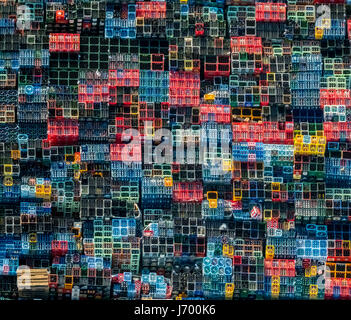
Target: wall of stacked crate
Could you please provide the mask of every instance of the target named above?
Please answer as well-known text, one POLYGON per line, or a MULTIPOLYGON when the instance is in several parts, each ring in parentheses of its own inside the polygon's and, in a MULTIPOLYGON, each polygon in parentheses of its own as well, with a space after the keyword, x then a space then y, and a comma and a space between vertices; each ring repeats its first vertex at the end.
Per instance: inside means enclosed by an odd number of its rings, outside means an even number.
POLYGON ((89 0, 0 0, 0 299, 86 300, 92 299, 351 299, 351 0, 169 0, 165 1, 89 0), (165 162, 154 161, 152 156, 167 139, 172 151, 165 162), (130 149, 132 129, 137 130, 134 147, 130 149), (179 145, 183 145, 184 159, 179 160, 179 145))

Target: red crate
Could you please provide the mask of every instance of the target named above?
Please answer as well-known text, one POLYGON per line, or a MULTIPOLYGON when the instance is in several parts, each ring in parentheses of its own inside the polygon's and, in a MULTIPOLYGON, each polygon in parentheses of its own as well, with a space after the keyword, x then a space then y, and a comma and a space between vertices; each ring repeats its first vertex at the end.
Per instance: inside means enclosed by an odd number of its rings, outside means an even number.
POLYGON ((169 104, 170 103, 166 102, 161 103, 161 113, 162 114, 157 117, 156 118, 156 113, 155 104, 153 103, 139 102, 139 114, 138 121, 139 125, 138 128, 141 135, 142 136, 146 135, 145 134, 145 122, 151 122, 152 124, 152 128, 156 130, 161 128, 163 127, 163 123, 166 118, 168 119, 169 109, 169 104))
POLYGON ((343 105, 347 107, 351 107, 351 90, 349 89, 320 89, 320 105, 322 109, 326 105, 343 105))
POLYGON ((340 294, 340 298, 343 299, 350 299, 351 297, 351 279, 331 278, 327 279, 329 278, 325 279, 325 299, 332 299, 334 294, 334 288, 338 287, 340 294))
POLYGON ((220 56, 216 56, 216 62, 211 62, 205 61, 204 66, 204 76, 206 79, 210 79, 217 76, 229 77, 230 75, 230 56, 228 55, 222 55, 220 56))
POLYGON ((327 141, 336 141, 336 142, 340 141, 340 137, 348 142, 351 142, 351 123, 349 122, 325 122, 323 124, 324 132, 324 136, 325 136, 327 141))
POLYGON ((274 260, 265 259, 264 262, 264 268, 265 276, 274 276, 285 277, 283 276, 290 277, 295 277, 295 260, 289 259, 272 259, 274 260))
POLYGON ((116 138, 116 142, 119 143, 128 143, 132 140, 134 141, 137 139, 141 139, 144 135, 140 131, 139 133, 138 128, 134 128, 133 125, 134 120, 137 121, 137 119, 135 119, 124 117, 117 117, 116 120, 114 130, 115 128, 116 138))
POLYGON ((249 54, 262 54, 262 39, 261 37, 249 36, 244 36, 242 37, 231 37, 231 49, 232 53, 236 53, 245 52, 249 54))
POLYGON ((200 73, 190 72, 175 71, 169 73, 169 101, 170 105, 177 106, 198 106, 200 102, 200 73))
POLYGON ((203 122, 214 121, 218 123, 231 123, 231 110, 230 106, 226 105, 211 105, 204 104, 200 105, 200 120, 201 124, 203 122))
POLYGON ((162 19, 166 18, 166 2, 156 1, 146 1, 144 2, 136 2, 136 17, 140 17, 152 19, 162 19))
POLYGON ((262 123, 255 123, 240 122, 232 124, 233 142, 262 142, 263 140, 263 127, 262 123))
POLYGON ((73 119, 58 119, 54 118, 48 120, 48 139, 51 145, 55 146, 56 145, 66 145, 64 144, 70 145, 78 143, 79 133, 78 121, 73 119))
POLYGON ((109 100, 109 89, 108 85, 93 85, 79 84, 78 87, 78 102, 82 103, 86 103, 85 104, 86 107, 90 105, 92 109, 93 107, 93 103, 107 102, 108 104, 109 100))
POLYGON ((233 265, 241 265, 242 263, 242 256, 233 256, 233 265))
POLYGON ((286 19, 286 4, 284 3, 264 3, 256 2, 255 6, 256 10, 256 14, 255 15, 256 21, 261 22, 284 22, 286 19))
POLYGON ((202 202, 203 198, 203 187, 201 183, 197 182, 178 182, 173 184, 173 201, 178 202, 202 202))
POLYGON ((292 145, 294 143, 293 136, 293 122, 263 122, 263 142, 269 144, 288 144, 292 145))
POLYGON ((137 69, 124 69, 120 70, 109 70, 109 87, 139 87, 139 70, 137 69))
POLYGON ((52 52, 79 52, 80 50, 80 34, 58 33, 51 33, 49 36, 49 51, 52 52))
POLYGON ((68 242, 66 241, 61 241, 53 240, 51 244, 51 251, 52 255, 57 257, 58 256, 63 256, 67 254, 68 250, 68 242))
POLYGON ((336 240, 329 239, 328 242, 328 261, 339 262, 351 262, 351 251, 349 245, 350 241, 349 240, 345 240, 345 241, 340 239, 336 240), (334 243, 334 247, 332 249, 331 244, 334 243))
POLYGON ((293 122, 273 122, 251 123, 247 123, 242 122, 238 123, 233 123, 232 126, 233 138, 233 142, 262 142, 270 144, 293 144, 293 122))
POLYGON ((145 121, 152 121, 155 117, 155 107, 154 103, 140 102, 139 103, 139 119, 145 121))
POLYGON ((122 102, 119 103, 129 105, 138 103, 138 89, 134 88, 131 90, 128 89, 128 94, 124 92, 126 92, 123 87, 122 92, 118 90, 118 87, 109 87, 109 95, 110 101, 109 99, 109 104, 114 105, 118 103, 118 98, 122 96, 122 102))
POLYGON ((112 161, 116 161, 137 162, 141 162, 142 160, 142 149, 141 144, 130 145, 126 144, 110 144, 110 160, 112 161))

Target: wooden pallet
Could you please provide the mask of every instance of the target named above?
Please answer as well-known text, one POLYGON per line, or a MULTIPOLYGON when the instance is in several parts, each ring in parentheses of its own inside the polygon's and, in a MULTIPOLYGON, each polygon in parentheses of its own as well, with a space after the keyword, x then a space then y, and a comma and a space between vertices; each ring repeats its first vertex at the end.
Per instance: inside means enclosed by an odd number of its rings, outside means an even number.
POLYGON ((49 274, 48 269, 44 268, 45 269, 21 269, 17 270, 17 275, 18 291, 19 297, 24 298, 39 298, 44 299, 48 296, 49 288, 49 274))

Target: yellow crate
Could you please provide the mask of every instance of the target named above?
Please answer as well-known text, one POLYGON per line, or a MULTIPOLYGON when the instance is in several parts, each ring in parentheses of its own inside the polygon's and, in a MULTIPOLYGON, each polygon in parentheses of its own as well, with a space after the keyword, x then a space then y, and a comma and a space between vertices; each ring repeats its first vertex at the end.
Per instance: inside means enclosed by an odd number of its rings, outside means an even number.
POLYGON ((218 204, 218 192, 216 191, 208 191, 207 194, 207 199, 209 203, 209 208, 217 208, 218 204))
POLYGON ((4 176, 3 184, 6 186, 13 186, 13 178, 10 176, 6 176, 5 178, 4 176))
POLYGON ((309 288, 309 293, 311 298, 315 298, 318 294, 318 285, 313 285, 312 283, 309 288))
POLYGON ((294 138, 294 144, 297 143, 301 143, 302 145, 303 141, 303 135, 299 134, 297 134, 294 138))
POLYGON ((310 268, 306 268, 305 271, 305 277, 308 278, 311 276, 311 272, 310 268))
POLYGON ((193 60, 185 60, 184 63, 184 67, 185 71, 192 71, 193 69, 193 60))
POLYGON ((267 78, 268 82, 275 82, 276 81, 275 77, 275 73, 267 73, 267 78))
POLYGON ((323 145, 324 144, 319 144, 318 143, 317 148, 316 152, 317 150, 317 155, 324 155, 325 151, 325 144, 323 145))
POLYGON ((232 162, 231 160, 227 160, 223 159, 222 162, 222 170, 225 171, 232 171, 232 162))
POLYGON ((274 258, 274 245, 267 245, 266 248, 266 259, 270 259, 270 260, 274 258))
POLYGON ((228 293, 233 293, 235 288, 235 287, 234 283, 226 283, 225 286, 225 292, 228 293))
POLYGON ((75 170, 74 173, 74 178, 75 180, 79 180, 80 178, 81 172, 79 170, 75 170))
POLYGON ((51 185, 48 185, 44 186, 44 194, 47 195, 51 195, 51 185))
POLYGON ((271 186, 271 190, 274 191, 279 192, 280 190, 280 183, 278 182, 272 182, 271 186))
POLYGON ((4 166, 3 171, 4 175, 12 175, 13 173, 13 166, 10 164, 4 164, 4 166))
POLYGON ((19 159, 20 157, 20 150, 11 150, 11 158, 15 160, 19 159))
POLYGON ((294 143, 294 153, 301 153, 302 151, 302 143, 294 143))
POLYGON ((164 186, 167 187, 172 187, 173 185, 173 181, 172 177, 165 177, 164 180, 164 186))
POLYGON ((321 40, 323 38, 324 30, 322 28, 316 27, 315 28, 315 39, 317 40, 321 40))
POLYGON ((308 153, 310 154, 315 155, 317 154, 317 145, 315 144, 311 144, 309 145, 309 149, 308 153))
POLYGON ((310 270, 310 274, 313 278, 314 277, 317 275, 317 266, 311 266, 310 270))
POLYGON ((232 258, 234 255, 234 246, 232 245, 230 245, 228 251, 228 256, 232 258))
POLYGON ((263 214, 264 220, 271 220, 272 218, 272 210, 265 209, 264 212, 264 216, 263 214))
POLYGON ((232 245, 224 244, 222 248, 223 254, 225 256, 231 258, 234 256, 234 247, 232 245))
POLYGON ((302 144, 302 148, 301 153, 304 154, 309 154, 309 148, 310 144, 302 144))
POLYGON ((280 290, 280 286, 278 285, 273 285, 272 283, 271 289, 271 293, 272 297, 276 297, 279 296, 280 290))
POLYGON ((66 164, 73 164, 75 160, 75 155, 71 154, 65 154, 65 160, 66 164))
POLYGON ((136 17, 136 26, 144 26, 144 17, 136 17))
POLYGON ((204 95, 204 99, 207 101, 211 101, 215 99, 215 94, 211 93, 208 93, 204 95))
POLYGON ((73 288, 73 276, 67 275, 65 277, 65 283, 64 285, 65 289, 70 290, 73 288))
POLYGON ((229 245, 227 244, 223 244, 222 251, 223 251, 223 255, 227 255, 229 250, 229 245))
POLYGON ((240 195, 236 195, 235 192, 236 191, 234 188, 233 197, 233 201, 240 201, 242 198, 242 190, 240 189, 237 190, 240 191, 240 195))
POLYGON ((318 139, 317 136, 312 135, 311 137, 310 135, 310 144, 317 144, 318 139))
POLYGON ((228 299, 232 299, 235 287, 234 283, 226 283, 225 286, 225 298, 228 299))
POLYGON ((280 277, 278 276, 272 276, 271 280, 272 284, 273 286, 273 284, 276 285, 280 285, 280 277))
POLYGON ((37 234, 35 233, 30 233, 29 236, 29 242, 32 243, 36 243, 37 241, 37 234))
POLYGON ((36 184, 35 189, 36 196, 40 196, 44 195, 44 185, 37 185, 36 184))

